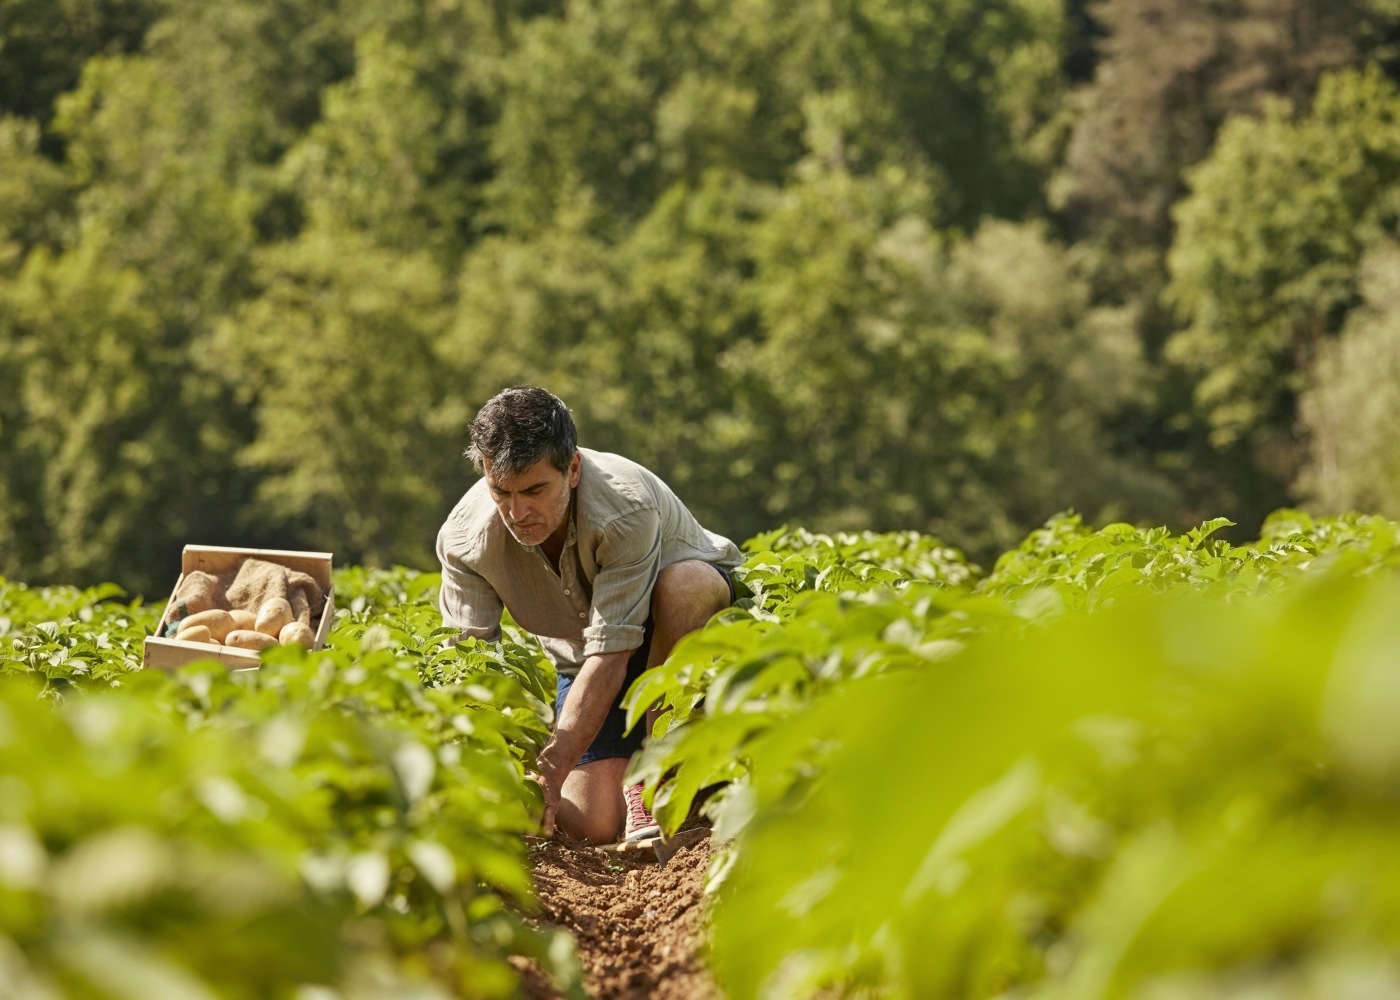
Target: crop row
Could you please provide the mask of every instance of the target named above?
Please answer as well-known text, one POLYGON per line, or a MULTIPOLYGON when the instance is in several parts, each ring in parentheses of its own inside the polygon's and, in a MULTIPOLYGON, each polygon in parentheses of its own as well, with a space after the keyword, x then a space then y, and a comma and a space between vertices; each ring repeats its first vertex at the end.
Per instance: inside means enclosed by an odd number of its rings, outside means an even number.
POLYGON ((704 789, 721 788, 703 801, 720 838, 733 840, 716 871, 712 964, 732 998, 822 995, 874 989, 879 996, 1061 998, 1387 997, 1400 995, 1400 877, 1386 860, 1400 814, 1400 701, 1397 525, 1369 516, 1320 520, 1281 510, 1251 546, 1214 540, 1220 521, 1181 535, 1117 525, 1093 531, 1071 516, 1053 520, 981 577, 928 541, 916 552, 905 538, 777 533, 748 558, 749 611, 731 611, 680 646, 664 668, 632 689, 633 711, 660 699, 675 727, 646 750, 633 772, 648 781, 662 826, 675 827, 704 789))
MULTIPOLYGON (((667 709, 635 772, 650 784, 659 821, 674 829, 702 800, 724 849, 715 870, 712 963, 734 998, 862 991, 909 997, 1373 997, 1399 993, 1400 878, 1390 877, 1386 849, 1400 812, 1400 687, 1395 683, 1397 524, 1368 516, 1320 520, 1281 510, 1250 546, 1218 541, 1219 521, 1183 534, 1055 518, 984 572, 935 539, 913 533, 826 535, 786 529, 750 540, 739 580, 742 597, 629 692, 635 712, 659 699, 667 709)), ((0 992, 25 997, 488 997, 514 994, 521 958, 532 959, 573 996, 581 990, 568 936, 532 926, 527 844, 540 801, 525 773, 547 734, 553 676, 535 647, 509 626, 504 643, 449 645, 436 610, 435 575, 347 568, 336 571, 337 615, 326 650, 269 649, 260 671, 232 672, 208 661, 171 673, 139 670, 141 643, 162 609, 126 600, 116 588, 32 588, 0 581, 0 992)))
POLYGON ((266 651, 261 670, 233 672, 209 660, 174 673, 140 670, 142 640, 155 626, 160 609, 120 601, 114 589, 27 588, 0 580, 0 784, 0 994, 26 998, 244 998, 497 997, 513 995, 519 978, 510 956, 531 957, 571 995, 580 995, 578 972, 566 934, 531 929, 526 833, 533 829, 537 798, 523 768, 546 736, 548 665, 523 643, 447 645, 433 606, 436 578, 348 569, 335 577, 341 604, 328 649, 314 654, 293 645, 266 651))

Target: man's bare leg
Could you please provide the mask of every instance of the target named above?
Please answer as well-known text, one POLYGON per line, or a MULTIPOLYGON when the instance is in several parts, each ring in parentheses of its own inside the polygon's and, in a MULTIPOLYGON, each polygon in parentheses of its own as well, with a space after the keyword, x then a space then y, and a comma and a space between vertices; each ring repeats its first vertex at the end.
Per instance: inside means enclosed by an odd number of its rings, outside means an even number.
MULTIPOLYGON (((680 639, 703 626, 716 613, 730 604, 729 586, 713 566, 698 560, 688 560, 668 566, 660 572, 652 594, 653 632, 647 665, 648 669, 663 663, 680 639)), ((624 827, 626 808, 621 785, 629 761, 623 757, 593 761, 576 767, 565 778, 556 822, 566 837, 598 844, 611 843, 618 839, 624 827)), ((648 712, 645 724, 649 734, 656 715, 654 710, 648 712)))
MULTIPOLYGON (((714 566, 699 560, 687 560, 670 565, 662 570, 653 590, 652 607, 654 630, 647 663, 648 670, 665 662, 680 639, 704 626, 712 616, 731 604, 730 587, 714 566)), ((651 731, 659 710, 654 707, 648 710, 646 720, 647 734, 651 731)))
POLYGON ((618 840, 623 828, 625 807, 622 791, 622 780, 629 761, 625 758, 606 758, 579 765, 569 772, 563 783, 559 811, 555 822, 566 837, 595 844, 606 844, 618 840))

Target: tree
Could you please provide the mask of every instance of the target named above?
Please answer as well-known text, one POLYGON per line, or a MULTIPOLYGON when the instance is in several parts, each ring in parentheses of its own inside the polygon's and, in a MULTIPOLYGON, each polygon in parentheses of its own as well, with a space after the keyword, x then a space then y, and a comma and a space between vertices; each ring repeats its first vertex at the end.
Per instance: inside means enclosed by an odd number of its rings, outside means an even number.
MULTIPOLYGON (((425 12, 426 25, 387 7, 355 40, 354 74, 322 91, 323 115, 285 155, 276 181, 284 198, 295 205, 301 228, 294 239, 266 244, 255 251, 254 293, 223 322, 211 342, 217 370, 238 384, 238 398, 256 420, 256 432, 237 458, 258 481, 255 503, 243 515, 243 524, 270 523, 299 533, 342 558, 373 563, 431 564, 431 538, 447 495, 461 484, 460 457, 470 413, 458 393, 473 358, 447 352, 441 335, 454 295, 443 275, 455 272, 473 225, 472 151, 477 145, 467 111, 479 94, 479 77, 464 71, 460 52, 442 59, 430 36, 440 30, 454 35, 479 22, 483 7, 462 4, 425 12)), ((489 58, 489 36, 481 50, 489 58)))
POLYGON ((0 0, 0 115, 15 115, 48 125, 56 98, 76 86, 85 63, 93 56, 129 54, 139 50, 149 28, 160 16, 169 0, 0 0))
POLYGON ((1095 0, 1088 11, 1102 32, 1094 81, 1077 93, 1079 106, 1061 174, 1055 179, 1054 199, 1075 238, 1093 235, 1116 255, 1146 248, 1165 249, 1172 237, 1171 207, 1185 190, 1184 171, 1206 156, 1223 121, 1231 114, 1258 114, 1269 97, 1281 97, 1301 107, 1312 95, 1320 75, 1347 66, 1376 43, 1395 13, 1391 0, 1186 0, 1095 0))
POLYGON ((571 403, 587 444, 624 452, 662 473, 707 523, 742 538, 787 520, 818 529, 913 528, 934 531, 987 557, 1056 510, 1073 505, 1093 514, 1162 516, 1173 492, 1109 432, 1125 410, 1141 403, 1144 387, 1140 350, 1121 311, 1094 310, 1068 255, 1035 226, 988 224, 969 242, 939 234, 925 221, 934 213, 930 183, 893 168, 872 177, 832 169, 816 154, 800 170, 800 181, 776 189, 713 170, 697 188, 677 184, 621 244, 614 245, 593 233, 594 206, 583 196, 544 236, 529 240, 489 239, 471 258, 464 276, 451 353, 480 359, 471 372, 473 406, 513 381, 541 382, 571 403))
POLYGON ((1117 520, 1162 523, 1180 517, 1184 499, 1181 484, 1168 468, 1133 436, 1153 398, 1152 372, 1137 333, 1139 321, 1131 308, 1094 303, 1090 279, 1079 256, 1050 238, 1044 225, 990 221, 951 254, 948 279, 951 320, 963 328, 980 329, 1007 359, 1005 380, 996 395, 1001 407, 998 453, 986 471, 991 493, 1005 509, 1011 531, 996 540, 1001 548, 1014 544, 1022 532, 1060 511, 1073 508, 1099 523, 1117 520))
POLYGON ((1400 398, 1400 246, 1392 239, 1381 239, 1366 249, 1359 264, 1360 305, 1350 312, 1338 338, 1319 344, 1318 357, 1300 404, 1301 425, 1308 431, 1309 452, 1299 485, 1310 505, 1327 514, 1361 509, 1400 518, 1400 398))
POLYGON ((24 118, 0 117, 0 158, 6 165, 0 176, 0 274, 12 274, 29 250, 39 246, 57 250, 70 235, 72 187, 62 168, 40 152, 41 130, 36 122, 24 118))
POLYGON ((494 220, 519 236, 536 233, 577 189, 587 190, 606 218, 624 229, 643 217, 676 181, 695 186, 706 169, 727 169, 760 183, 780 183, 807 151, 813 103, 828 109, 819 116, 839 132, 843 168, 866 174, 894 161, 910 171, 934 170, 942 192, 939 222, 972 227, 983 213, 1015 215, 1037 202, 1048 151, 1038 140, 1057 110, 1064 27, 1060 6, 1016 0, 964 0, 828 3, 800 7, 757 0, 738 9, 709 3, 592 0, 569 7, 566 17, 538 19, 523 27, 519 46, 502 67, 506 89, 491 149, 500 169, 491 187, 494 220))
POLYGON ((258 474, 257 497, 236 522, 244 530, 272 527, 295 531, 309 542, 354 563, 425 565, 431 562, 430 536, 452 481, 467 413, 451 392, 461 370, 439 354, 434 341, 444 301, 444 284, 430 254, 387 251, 351 230, 316 229, 293 244, 261 254, 263 292, 224 324, 212 345, 210 369, 217 367, 238 386, 240 402, 252 409, 257 429, 250 443, 228 458, 258 474))
POLYGON ((926 229, 907 178, 892 177, 857 185, 846 178, 816 175, 808 191, 792 190, 757 238, 757 290, 766 338, 754 357, 782 419, 765 425, 781 428, 774 459, 780 495, 812 522, 829 527, 915 527, 939 534, 985 559, 1057 510, 1076 505, 1095 516, 1159 516, 1171 508, 1172 489, 1114 442, 1108 429, 1145 396, 1144 366, 1128 315, 1090 307, 1087 283, 1038 227, 988 221, 969 241, 950 240, 926 229))
POLYGON ((620 451, 643 462, 679 489, 698 514, 739 534, 752 518, 749 443, 762 432, 738 411, 734 358, 755 335, 754 315, 745 296, 748 224, 759 189, 728 172, 713 171, 695 189, 677 183, 619 245, 613 245, 593 234, 599 209, 582 195, 544 236, 530 240, 491 239, 482 245, 464 272, 451 353, 469 360, 475 405, 504 385, 537 380, 557 391, 575 410, 582 435, 591 446, 620 451), (747 516, 742 530, 732 516, 740 510, 747 516))
POLYGON ((247 426, 221 375, 197 370, 201 339, 216 318, 245 292, 264 205, 259 173, 276 154, 299 110, 299 71, 322 50, 312 42, 284 59, 265 44, 296 19, 292 4, 264 1, 231 5, 61 4, 56 18, 38 24, 25 4, 7 4, 6 54, 26 52, 24 66, 53 68, 31 95, 42 129, 4 124, 7 140, 20 135, 24 150, 0 187, 1 296, 6 304, 0 347, 18 391, 4 405, 4 466, 14 474, 2 519, 18 545, 8 554, 7 569, 28 579, 117 579, 136 591, 163 593, 182 542, 225 538, 230 513, 247 503, 249 482, 227 458, 247 426), (73 32, 78 21, 92 30, 90 47, 73 32), (75 88, 54 98, 69 74, 75 88))
MULTIPOLYGON (((252 497, 264 465, 236 461, 257 431, 256 415, 291 403, 286 396, 265 407, 239 380, 247 366, 211 364, 228 317, 277 281, 274 262, 334 293, 345 287, 324 261, 338 252, 320 232, 302 253, 260 250, 331 218, 346 232, 342 252, 355 254, 367 243, 351 227, 368 225, 404 254, 368 252, 345 277, 359 292, 375 283, 374 264, 399 283, 390 301, 414 301, 418 245, 428 242, 455 267, 472 203, 460 193, 475 178, 469 152, 483 140, 463 133, 464 81, 461 52, 443 52, 465 31, 495 24, 494 14, 481 4, 352 3, 330 6, 298 0, 248 0, 232 4, 170 4, 138 52, 88 58, 77 87, 57 100, 50 133, 66 155, 57 167, 38 154, 32 126, 4 126, 3 136, 28 151, 0 183, 0 273, 13 276, 3 293, 13 305, 0 342, 11 379, 26 389, 0 408, 0 422, 22 429, 0 451, 11 478, 0 534, 26 539, 10 565, 27 578, 103 574, 139 589, 168 587, 171 558, 186 541, 227 539, 236 530, 247 545, 283 544, 307 523, 325 524, 313 491, 296 517, 286 513, 286 484, 278 479, 260 496, 282 498, 261 512, 252 497), (412 104, 414 86, 444 93, 412 104), (316 132, 324 95, 332 123, 316 132), (422 57, 410 59, 394 38, 406 38, 422 57)), ((398 551, 376 527, 361 527, 347 543, 364 552, 398 551)), ((304 340, 260 348, 275 359, 311 350, 304 340)), ((314 344, 319 331, 293 319, 286 326, 314 344)), ((344 339, 328 346, 346 355, 353 345, 344 339)), ((493 35, 482 30, 479 52, 486 53, 493 35)), ((377 524, 393 518, 378 509, 367 519, 377 524)))
POLYGON ((10 506, 4 532, 14 547, 6 546, 5 572, 46 581, 75 573, 85 579, 124 579, 139 586, 154 582, 142 566, 124 566, 124 556, 192 526, 168 512, 164 523, 152 524, 145 514, 199 474, 187 461, 186 447, 201 435, 177 405, 182 367, 157 347, 152 332, 158 321, 142 303, 143 282, 138 274, 105 266, 92 251, 54 256, 43 250, 31 253, 18 277, 0 287, 4 327, 0 342, 1 368, 14 380, 13 422, 4 435, 10 506))
POLYGON ((1197 376, 1196 397, 1218 445, 1247 440, 1279 481, 1291 482, 1303 457, 1292 436, 1297 394, 1308 386, 1321 345, 1338 334, 1358 298, 1358 266, 1366 245, 1395 226, 1400 165, 1400 94, 1375 68, 1324 77, 1310 112, 1300 116, 1285 102, 1270 103, 1261 119, 1238 117, 1227 123, 1211 156, 1190 174, 1192 192, 1177 208, 1178 235, 1169 258, 1172 277, 1168 293, 1188 325, 1169 343, 1169 356, 1197 376))
POLYGON ((1187 171, 1210 153, 1222 124, 1232 115, 1259 115, 1270 98, 1282 97, 1305 109, 1322 74, 1365 60, 1393 58, 1392 38, 1398 10, 1393 0, 1205 0, 1087 0, 1088 23, 1080 28, 1092 54, 1093 77, 1074 92, 1069 116, 1073 124, 1060 168, 1048 190, 1059 229, 1074 246, 1098 301, 1131 309, 1145 352, 1154 366, 1154 403, 1134 414, 1135 428, 1125 430, 1162 466, 1171 466, 1182 493, 1184 520, 1194 523, 1228 509, 1247 537, 1268 510, 1286 501, 1286 448, 1224 443, 1193 400, 1194 377, 1160 360, 1163 348, 1180 321, 1163 294, 1169 280, 1167 253, 1176 234, 1172 207, 1188 193, 1187 171))

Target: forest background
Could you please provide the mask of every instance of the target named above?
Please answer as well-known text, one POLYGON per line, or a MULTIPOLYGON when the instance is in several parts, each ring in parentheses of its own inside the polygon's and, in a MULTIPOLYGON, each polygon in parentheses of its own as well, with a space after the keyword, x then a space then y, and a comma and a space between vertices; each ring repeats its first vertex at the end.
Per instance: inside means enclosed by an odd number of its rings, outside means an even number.
POLYGON ((1247 538, 1276 506, 1400 513, 1400 0, 390 0, 0 0, 0 575, 36 583, 117 581, 134 593, 163 598, 185 542, 324 549, 345 563, 432 567, 435 529, 474 476, 462 453, 474 409, 504 385, 542 383, 571 404, 585 445, 631 455, 666 478, 707 525, 739 540, 778 526, 928 531, 986 561, 1057 511, 1182 528, 1222 514, 1247 538))

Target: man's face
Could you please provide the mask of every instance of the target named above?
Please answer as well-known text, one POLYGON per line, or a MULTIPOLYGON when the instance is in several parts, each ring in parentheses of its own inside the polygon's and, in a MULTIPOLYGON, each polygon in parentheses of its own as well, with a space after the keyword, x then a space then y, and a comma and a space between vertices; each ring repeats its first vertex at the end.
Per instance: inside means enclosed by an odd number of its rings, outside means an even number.
POLYGON ((483 460, 483 469, 490 493, 503 521, 513 536, 523 545, 541 545, 554 534, 562 541, 567 531, 566 525, 572 489, 578 485, 580 470, 580 456, 575 452, 567 473, 558 471, 547 459, 542 459, 518 475, 511 476, 507 471, 496 477, 490 460, 483 460))

